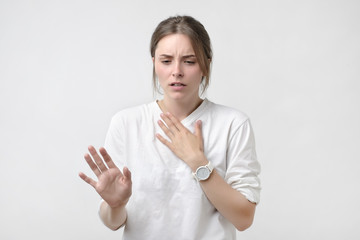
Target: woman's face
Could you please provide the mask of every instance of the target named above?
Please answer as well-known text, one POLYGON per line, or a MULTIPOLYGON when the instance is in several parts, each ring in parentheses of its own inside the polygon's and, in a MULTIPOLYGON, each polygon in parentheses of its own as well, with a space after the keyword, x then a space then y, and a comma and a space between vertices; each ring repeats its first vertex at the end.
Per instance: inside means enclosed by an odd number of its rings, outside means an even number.
POLYGON ((159 80, 159 83, 164 92, 164 99, 170 98, 176 100, 194 101, 199 99, 199 89, 203 74, 202 73, 190 40, 188 36, 181 34, 171 34, 161 39, 158 43, 153 60, 156 74, 159 80))

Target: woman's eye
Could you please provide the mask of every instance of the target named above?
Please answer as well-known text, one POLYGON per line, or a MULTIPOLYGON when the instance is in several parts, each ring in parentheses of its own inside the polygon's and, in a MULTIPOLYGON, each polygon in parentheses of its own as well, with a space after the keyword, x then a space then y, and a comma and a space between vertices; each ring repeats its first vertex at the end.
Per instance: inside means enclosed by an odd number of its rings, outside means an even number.
POLYGON ((193 61, 185 61, 186 64, 195 64, 195 62, 193 61))
POLYGON ((165 64, 168 64, 172 62, 169 60, 162 60, 161 62, 165 64))

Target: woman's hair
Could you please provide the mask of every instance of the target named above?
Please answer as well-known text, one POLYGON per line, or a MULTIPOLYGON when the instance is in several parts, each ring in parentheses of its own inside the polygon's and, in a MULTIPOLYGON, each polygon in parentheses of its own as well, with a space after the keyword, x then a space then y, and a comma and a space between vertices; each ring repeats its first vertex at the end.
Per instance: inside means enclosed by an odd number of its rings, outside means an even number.
MULTIPOLYGON (((203 94, 209 85, 210 77, 210 73, 212 57, 212 52, 210 39, 208 34, 206 30, 202 24, 198 21, 192 17, 188 16, 174 16, 166 19, 159 23, 152 36, 150 46, 150 52, 152 57, 155 57, 155 51, 157 47, 158 42, 164 37, 173 34, 183 34, 189 37, 201 70, 203 74, 202 82, 203 86, 202 91, 203 94)), ((155 67, 154 65, 153 70, 153 81, 154 89, 159 90, 156 78, 155 67)))

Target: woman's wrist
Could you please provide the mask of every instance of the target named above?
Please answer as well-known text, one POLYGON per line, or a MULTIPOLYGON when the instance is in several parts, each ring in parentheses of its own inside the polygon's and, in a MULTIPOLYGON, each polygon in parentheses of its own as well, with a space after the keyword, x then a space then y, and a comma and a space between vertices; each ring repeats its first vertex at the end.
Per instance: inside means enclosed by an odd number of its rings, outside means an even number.
POLYGON ((112 207, 104 201, 103 204, 100 209, 100 216, 104 224, 108 227, 113 230, 117 230, 118 229, 125 224, 127 217, 126 207, 125 209, 126 204, 120 205, 116 207, 112 207))
POLYGON ((209 162, 204 154, 205 153, 200 153, 202 154, 199 154, 193 157, 191 161, 190 159, 188 166, 189 164, 189 166, 192 170, 192 172, 195 172, 200 166, 204 166, 205 165, 209 163, 207 162, 209 162))
POLYGON ((126 201, 122 201, 115 205, 112 205, 108 204, 109 208, 113 209, 111 210, 116 210, 120 209, 125 208, 125 207, 127 204, 129 200, 128 198, 126 201))

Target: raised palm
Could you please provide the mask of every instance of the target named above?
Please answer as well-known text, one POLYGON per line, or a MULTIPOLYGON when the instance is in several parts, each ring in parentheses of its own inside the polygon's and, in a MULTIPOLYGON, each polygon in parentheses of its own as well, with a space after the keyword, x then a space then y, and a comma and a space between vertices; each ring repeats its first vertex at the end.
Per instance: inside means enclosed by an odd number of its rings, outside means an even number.
POLYGON ((83 173, 80 173, 79 176, 86 182, 90 185, 95 188, 98 193, 109 205, 109 206, 114 208, 123 205, 127 203, 131 195, 132 186, 131 177, 131 173, 125 166, 122 173, 120 170, 114 163, 104 148, 100 148, 99 151, 103 157, 99 156, 97 152, 93 146, 89 146, 89 151, 91 155, 87 154, 86 153, 84 157, 90 167, 97 177, 98 181, 97 182, 83 173))

